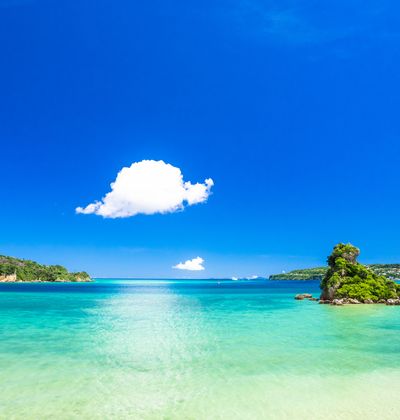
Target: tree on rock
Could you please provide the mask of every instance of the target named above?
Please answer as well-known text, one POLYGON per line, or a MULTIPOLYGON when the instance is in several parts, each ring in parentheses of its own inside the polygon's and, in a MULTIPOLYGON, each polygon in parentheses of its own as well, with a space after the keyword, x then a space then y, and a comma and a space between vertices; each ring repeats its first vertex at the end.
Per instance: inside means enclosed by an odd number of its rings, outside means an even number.
POLYGON ((380 300, 395 299, 399 297, 400 291, 400 286, 393 281, 373 273, 369 268, 357 262, 357 258, 361 251, 356 247, 350 244, 339 243, 334 248, 332 253, 328 258, 329 269, 321 282, 321 300, 327 300, 332 301, 333 299, 348 298, 356 299, 361 302, 368 301, 376 302, 380 300))

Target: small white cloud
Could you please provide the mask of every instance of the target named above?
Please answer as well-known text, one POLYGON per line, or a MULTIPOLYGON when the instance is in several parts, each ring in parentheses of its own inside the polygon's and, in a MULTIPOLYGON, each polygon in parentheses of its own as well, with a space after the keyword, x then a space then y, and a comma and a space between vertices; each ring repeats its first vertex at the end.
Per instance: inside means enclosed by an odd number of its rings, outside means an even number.
POLYGON ((145 160, 134 163, 129 167, 123 167, 111 185, 111 191, 104 196, 101 201, 96 201, 84 207, 77 207, 76 212, 80 214, 95 214, 107 218, 123 218, 143 214, 149 215, 157 213, 169 213, 181 210, 187 205, 193 205, 207 201, 208 197, 211 193, 211 189, 214 183, 210 177, 202 183, 193 184, 189 181, 185 182, 180 169, 162 161, 145 160))
POLYGON ((184 263, 180 262, 180 263, 172 267, 172 268, 176 269, 194 271, 200 271, 206 269, 203 265, 204 261, 204 259, 200 257, 197 257, 190 260, 185 261, 184 263))

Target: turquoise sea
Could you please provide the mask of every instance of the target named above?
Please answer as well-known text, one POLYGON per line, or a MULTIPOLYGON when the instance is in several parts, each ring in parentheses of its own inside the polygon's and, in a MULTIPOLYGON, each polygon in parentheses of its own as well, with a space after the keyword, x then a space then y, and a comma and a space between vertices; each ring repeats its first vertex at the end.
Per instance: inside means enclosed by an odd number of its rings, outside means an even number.
POLYGON ((365 305, 337 307, 292 299, 295 293, 308 292, 319 293, 318 282, 181 281, 133 280, 106 279, 89 284, 0 284, 0 419, 325 419, 399 419, 400 405, 400 307, 365 305))

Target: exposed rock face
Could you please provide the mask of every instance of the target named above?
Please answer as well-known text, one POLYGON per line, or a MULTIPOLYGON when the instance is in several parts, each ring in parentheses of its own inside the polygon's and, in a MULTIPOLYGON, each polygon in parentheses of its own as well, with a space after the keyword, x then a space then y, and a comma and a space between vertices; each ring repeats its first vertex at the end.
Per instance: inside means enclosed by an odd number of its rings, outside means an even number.
POLYGON ((352 304, 360 304, 361 302, 356 299, 348 298, 347 301, 347 303, 352 304))
POLYGON ((11 274, 9 275, 0 275, 0 282, 15 282, 17 281, 17 277, 16 274, 11 274))
POLYGON ((386 301, 386 305, 400 305, 400 299, 389 299, 386 301))
POLYGON ((357 262, 357 258, 360 253, 359 249, 350 244, 341 244, 335 246, 332 253, 328 258, 328 269, 327 273, 321 282, 321 303, 329 302, 335 305, 362 303, 370 304, 371 303, 386 302, 391 299, 399 299, 400 290, 400 286, 393 281, 374 273, 367 267, 357 262))
POLYGON ((339 286, 337 285, 333 285, 335 286, 325 288, 322 293, 320 298, 324 300, 333 301, 335 296, 336 291, 339 286))

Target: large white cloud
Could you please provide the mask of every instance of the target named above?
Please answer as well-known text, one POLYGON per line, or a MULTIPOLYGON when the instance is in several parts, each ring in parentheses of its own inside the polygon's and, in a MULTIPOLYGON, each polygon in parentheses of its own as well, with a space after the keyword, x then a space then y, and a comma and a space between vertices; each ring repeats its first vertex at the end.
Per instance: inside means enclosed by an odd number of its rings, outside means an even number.
POLYGON ((192 205, 205 202, 210 194, 211 187, 215 184, 210 177, 202 183, 185 182, 180 169, 162 161, 145 160, 134 163, 129 167, 123 167, 111 185, 111 191, 104 196, 101 201, 96 201, 84 207, 77 207, 76 212, 82 214, 94 214, 109 218, 123 218, 143 214, 168 213, 182 210, 185 205, 192 205))
POLYGON ((203 265, 204 261, 204 259, 198 256, 198 257, 188 260, 183 263, 181 262, 171 268, 173 268, 183 270, 196 271, 200 271, 206 269, 203 265))

